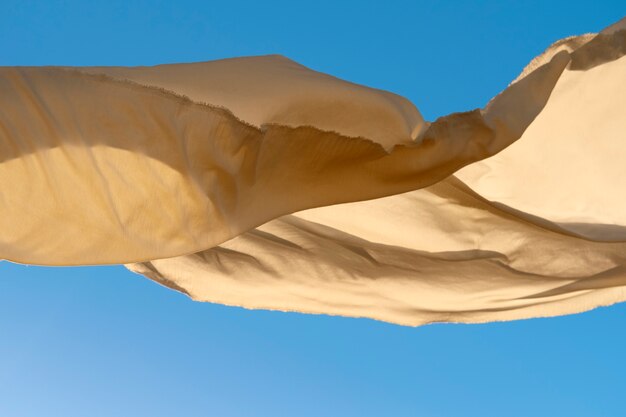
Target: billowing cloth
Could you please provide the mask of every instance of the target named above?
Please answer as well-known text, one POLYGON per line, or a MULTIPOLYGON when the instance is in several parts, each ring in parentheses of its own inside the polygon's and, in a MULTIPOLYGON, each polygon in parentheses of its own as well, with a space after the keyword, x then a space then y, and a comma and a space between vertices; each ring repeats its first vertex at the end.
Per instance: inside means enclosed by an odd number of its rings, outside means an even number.
POLYGON ((46 265, 126 264, 129 269, 198 300, 255 308, 367 317, 407 325, 435 322, 480 322, 567 314, 626 300, 626 194, 622 191, 626 170, 626 26, 624 19, 601 33, 563 39, 532 61, 517 79, 483 109, 450 115, 428 123, 408 100, 391 93, 353 84, 309 69, 278 55, 148 67, 3 67, 0 76, 0 257, 15 262, 46 265))

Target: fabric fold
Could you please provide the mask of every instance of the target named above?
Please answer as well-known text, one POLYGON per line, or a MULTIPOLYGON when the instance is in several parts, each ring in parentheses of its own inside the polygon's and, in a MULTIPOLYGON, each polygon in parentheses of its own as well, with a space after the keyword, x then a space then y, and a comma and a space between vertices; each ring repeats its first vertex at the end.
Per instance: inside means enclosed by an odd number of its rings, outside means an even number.
MULTIPOLYGON (((529 121, 540 111, 569 58, 563 53, 509 88, 494 100, 484 115, 478 111, 449 116, 436 121, 415 141, 409 138, 389 149, 367 137, 352 137, 311 126, 293 127, 269 123, 256 128, 222 108, 197 102, 162 89, 104 75, 63 68, 5 68, 0 70, 0 106, 7 111, 0 113, 3 189, 0 250, 3 258, 16 262, 49 265, 69 265, 126 263, 181 255, 207 249, 282 215, 314 207, 386 196, 432 185, 467 164, 491 155, 517 139, 529 121)), ((378 107, 372 106, 370 116, 376 120, 378 107)), ((316 118, 304 108, 308 121, 316 118)))
MULTIPOLYGON (((546 106, 515 143, 491 157, 469 165, 456 174, 423 189, 380 199, 312 209, 277 219, 211 249, 187 256, 129 265, 129 269, 199 300, 245 307, 364 317, 412 326, 436 322, 458 322, 473 323, 570 314, 626 300, 626 200, 623 193, 626 119, 622 116, 626 108, 626 71, 624 33, 617 31, 611 36, 584 35, 558 42, 529 64, 517 81, 522 80, 562 53, 571 54, 573 61, 558 80, 546 106)), ((490 107, 507 103, 512 109, 518 104, 516 91, 510 87, 485 108, 485 120, 500 113, 500 121, 491 120, 492 125, 520 114, 513 111, 489 113, 490 107)), ((446 125, 434 123, 431 132, 446 125)))
POLYGON ((129 269, 198 300, 248 307, 372 318, 411 326, 435 322, 480 322, 574 313, 626 299, 626 200, 623 196, 626 118, 626 32, 619 23, 601 33, 563 39, 531 62, 516 80, 482 109, 452 114, 427 123, 413 104, 398 95, 344 81, 312 70, 281 56, 250 57, 200 63, 137 67, 2 67, 0 74, 0 257, 15 262, 44 265, 126 264, 129 269))

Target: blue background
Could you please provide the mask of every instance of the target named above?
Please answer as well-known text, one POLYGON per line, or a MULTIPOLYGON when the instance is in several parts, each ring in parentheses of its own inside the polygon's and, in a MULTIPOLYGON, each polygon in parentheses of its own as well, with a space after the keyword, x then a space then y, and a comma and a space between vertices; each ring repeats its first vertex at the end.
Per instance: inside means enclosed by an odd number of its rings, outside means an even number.
MULTIPOLYGON (((195 302, 120 267, 42 268, 0 262, 0 417, 43 416, 435 416, 626 416, 626 304, 566 317, 480 325, 434 325, 410 329, 369 320, 246 310, 195 302)), ((0 0, 0 65, 149 65, 161 63, 201 61, 234 56, 281 53, 310 67, 356 82, 393 91, 412 99, 427 119, 482 106, 516 77, 526 63, 554 41, 565 36, 597 31, 626 15, 625 1, 456 1, 404 2, 330 1, 248 2, 12 1, 0 0)))

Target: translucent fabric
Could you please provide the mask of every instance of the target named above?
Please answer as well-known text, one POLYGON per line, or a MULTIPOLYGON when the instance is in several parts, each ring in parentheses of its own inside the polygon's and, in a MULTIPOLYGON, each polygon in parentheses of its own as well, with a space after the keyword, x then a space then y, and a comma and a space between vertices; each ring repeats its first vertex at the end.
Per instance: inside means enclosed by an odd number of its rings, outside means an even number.
POLYGON ((450 115, 428 123, 408 100, 391 93, 353 84, 309 69, 278 55, 151 67, 0 67, 0 257, 15 262, 45 265, 127 264, 127 268, 199 300, 246 307, 366 317, 407 325, 446 321, 479 322, 575 313, 626 299, 626 98, 626 32, 623 20, 597 35, 585 35, 559 41, 530 63, 514 82, 483 109, 450 115))

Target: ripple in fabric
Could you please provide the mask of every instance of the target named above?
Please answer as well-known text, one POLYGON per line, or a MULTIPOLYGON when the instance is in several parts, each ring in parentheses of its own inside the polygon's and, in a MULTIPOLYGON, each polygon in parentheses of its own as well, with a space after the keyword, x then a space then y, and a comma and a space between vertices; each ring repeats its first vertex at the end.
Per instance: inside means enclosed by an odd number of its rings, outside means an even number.
POLYGON ((626 163, 626 31, 622 20, 599 34, 563 39, 532 61, 517 79, 483 109, 454 114, 427 123, 410 101, 391 93, 354 84, 311 70, 279 55, 149 67, 2 67, 0 74, 0 257, 15 262, 45 265, 127 264, 128 268, 198 300, 246 307, 372 318, 411 326, 434 322, 482 322, 574 313, 626 300, 626 163))

